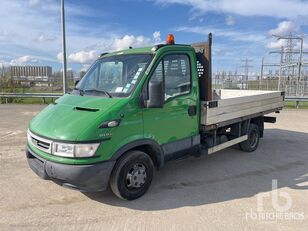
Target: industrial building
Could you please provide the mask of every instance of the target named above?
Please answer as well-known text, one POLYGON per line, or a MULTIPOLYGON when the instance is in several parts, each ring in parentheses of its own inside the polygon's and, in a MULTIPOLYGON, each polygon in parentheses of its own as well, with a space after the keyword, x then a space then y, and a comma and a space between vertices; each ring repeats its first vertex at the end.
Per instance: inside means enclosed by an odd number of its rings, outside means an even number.
POLYGON ((17 81, 25 85, 27 85, 48 86, 52 75, 52 67, 48 66, 11 66, 10 69, 11 76, 13 81, 17 81))

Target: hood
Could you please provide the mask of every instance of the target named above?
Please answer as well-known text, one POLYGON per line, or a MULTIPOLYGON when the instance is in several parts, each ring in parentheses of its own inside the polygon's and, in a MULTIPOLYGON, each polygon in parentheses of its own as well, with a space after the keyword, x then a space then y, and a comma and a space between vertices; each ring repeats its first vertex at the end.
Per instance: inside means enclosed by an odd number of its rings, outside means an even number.
POLYGON ((102 123, 104 118, 111 111, 121 102, 125 102, 128 100, 124 98, 107 98, 88 96, 80 96, 67 94, 58 99, 55 104, 51 104, 40 112, 37 116, 34 117, 30 123, 29 127, 31 131, 37 134, 49 138, 70 141, 76 141, 80 135, 88 129, 94 126, 97 127, 102 123))

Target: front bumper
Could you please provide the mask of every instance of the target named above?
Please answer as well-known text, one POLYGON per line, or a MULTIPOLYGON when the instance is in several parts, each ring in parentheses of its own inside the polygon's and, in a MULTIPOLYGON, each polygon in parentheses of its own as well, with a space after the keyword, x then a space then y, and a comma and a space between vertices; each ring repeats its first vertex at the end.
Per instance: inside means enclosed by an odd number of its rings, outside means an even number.
POLYGON ((37 175, 44 179, 52 180, 58 184, 63 186, 72 188, 77 189, 84 192, 90 192, 103 191, 107 189, 111 172, 116 161, 107 161, 95 164, 83 165, 76 165, 62 164, 48 161, 40 157, 36 154, 27 146, 26 152, 27 160, 30 167, 37 175))

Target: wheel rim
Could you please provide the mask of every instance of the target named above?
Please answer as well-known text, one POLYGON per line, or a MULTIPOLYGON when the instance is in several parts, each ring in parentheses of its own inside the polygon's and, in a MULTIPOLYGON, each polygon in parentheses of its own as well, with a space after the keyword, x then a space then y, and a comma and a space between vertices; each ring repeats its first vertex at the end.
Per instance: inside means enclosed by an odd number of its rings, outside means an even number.
POLYGON ((256 130, 252 130, 249 135, 248 140, 251 147, 253 148, 257 145, 258 139, 258 135, 256 130))
POLYGON ((129 188, 141 188, 145 183, 147 179, 146 167, 141 163, 137 163, 132 166, 132 168, 127 172, 126 179, 126 186, 129 188))

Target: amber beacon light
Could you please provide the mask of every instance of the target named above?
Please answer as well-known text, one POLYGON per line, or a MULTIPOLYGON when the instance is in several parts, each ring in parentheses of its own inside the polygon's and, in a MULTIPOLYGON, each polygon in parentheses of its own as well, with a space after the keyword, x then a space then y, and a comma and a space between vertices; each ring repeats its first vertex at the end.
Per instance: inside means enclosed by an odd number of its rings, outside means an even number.
POLYGON ((173 34, 169 34, 167 35, 166 44, 172 45, 173 44, 175 44, 175 40, 173 34))

